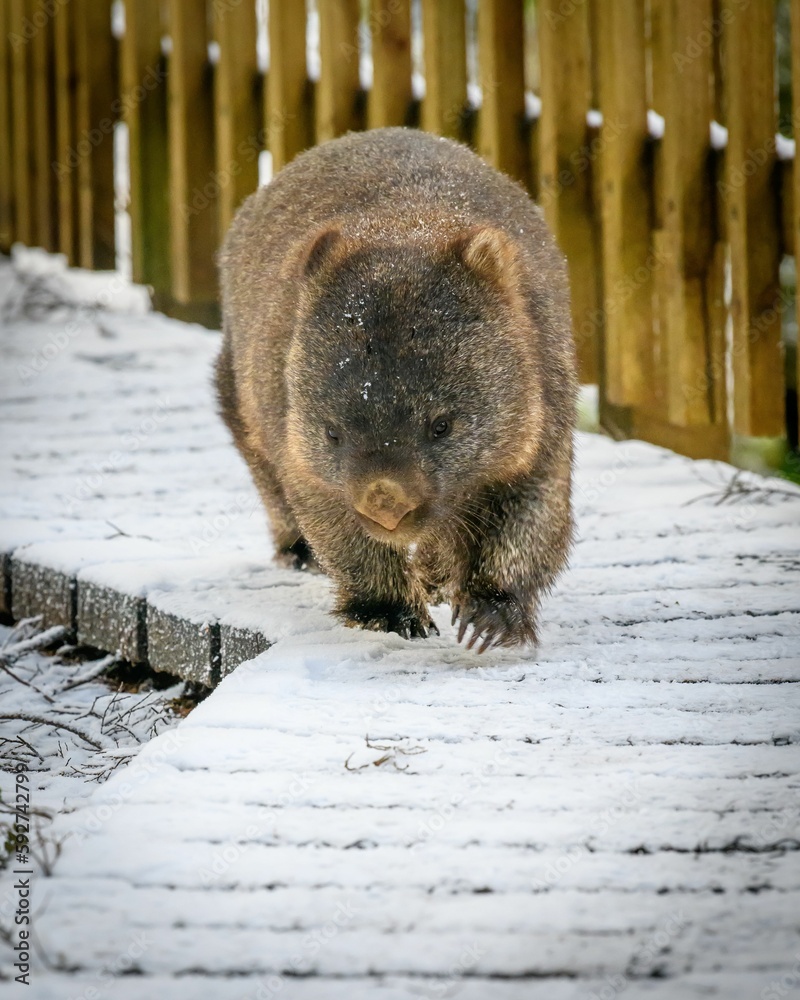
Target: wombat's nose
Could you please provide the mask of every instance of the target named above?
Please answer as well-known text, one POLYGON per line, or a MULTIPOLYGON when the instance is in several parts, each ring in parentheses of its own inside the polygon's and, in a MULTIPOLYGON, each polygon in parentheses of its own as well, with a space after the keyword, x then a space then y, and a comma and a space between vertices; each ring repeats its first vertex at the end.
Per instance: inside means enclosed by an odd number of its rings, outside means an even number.
POLYGON ((354 504, 357 511, 390 531, 394 530, 403 517, 418 506, 418 502, 411 498, 400 484, 390 479, 383 478, 372 482, 366 487, 354 504))

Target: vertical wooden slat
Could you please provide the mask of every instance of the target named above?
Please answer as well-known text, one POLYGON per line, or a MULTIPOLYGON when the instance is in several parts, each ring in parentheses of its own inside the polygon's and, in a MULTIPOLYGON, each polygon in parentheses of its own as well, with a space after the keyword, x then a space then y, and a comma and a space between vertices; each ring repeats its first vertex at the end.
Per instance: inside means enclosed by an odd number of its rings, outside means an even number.
POLYGON ((269 22, 270 62, 265 105, 267 144, 272 156, 273 171, 277 172, 312 142, 310 84, 307 75, 306 52, 306 11, 304 3, 269 3, 269 22))
POLYGON ((252 0, 238 4, 213 5, 216 39, 221 49, 215 77, 216 157, 220 190, 218 210, 220 235, 225 233, 238 206, 258 186, 258 154, 262 145, 259 135, 259 116, 256 96, 257 92, 256 13, 252 0))
POLYGON ((780 343, 781 312, 779 304, 779 231, 776 192, 774 186, 775 146, 775 75, 774 4, 766 3, 743 5, 735 0, 725 0, 726 23, 724 31, 725 91, 729 135, 726 154, 725 193, 731 260, 733 339, 733 381, 734 429, 738 435, 778 437, 785 432, 782 354, 780 343))
POLYGON ((79 242, 79 262, 84 268, 113 269, 115 265, 115 212, 113 131, 115 122, 113 103, 118 94, 114 44, 110 23, 111 0, 70 0, 75 6, 75 46, 77 79, 75 152, 77 160, 79 242))
POLYGON ((123 117, 128 127, 132 276, 134 281, 152 286, 158 298, 170 289, 169 220, 167 126, 167 79, 165 62, 161 52, 162 21, 160 0, 129 0, 126 4, 126 27, 121 49, 121 73, 123 117))
POLYGON ((598 381, 598 334, 596 318, 601 298, 592 195, 592 170, 597 169, 598 139, 590 143, 587 133, 587 114, 591 105, 591 75, 588 12, 585 5, 577 7, 566 16, 562 15, 560 0, 541 0, 539 10, 539 31, 542 109, 540 120, 540 202, 547 220, 568 260, 570 279, 572 312, 581 380, 590 384, 598 381))
POLYGON ((670 422, 683 426, 703 426, 723 420, 725 415, 714 411, 714 379, 724 384, 724 360, 712 357, 713 334, 707 292, 714 240, 713 195, 709 165, 709 123, 713 115, 713 55, 711 46, 698 46, 696 40, 712 17, 712 0, 693 0, 692 4, 671 0, 664 5, 664 33, 661 41, 672 56, 673 71, 664 77, 664 112, 667 124, 663 142, 663 186, 660 198, 666 241, 664 312, 661 317, 666 353, 667 389, 667 415, 670 422))
POLYGON ((214 258, 218 243, 218 216, 216 205, 219 189, 214 177, 215 169, 213 99, 207 49, 206 0, 170 0, 170 29, 172 48, 169 66, 169 128, 171 267, 174 298, 183 304, 210 302, 216 299, 217 282, 214 258))
POLYGON ((602 391, 609 402, 618 406, 633 406, 648 401, 652 380, 652 260, 650 256, 651 193, 645 156, 648 142, 646 104, 643 8, 640 0, 617 0, 597 5, 596 20, 598 79, 603 119, 601 169, 605 336, 602 391))
POLYGON ((368 128, 374 128, 405 124, 412 96, 411 79, 411 35, 410 0, 371 0, 370 17, 372 45, 373 81, 368 104, 368 128))
POLYGON ((65 255, 70 266, 78 263, 78 246, 76 116, 75 20, 73 4, 67 4, 59 7, 54 16, 55 73, 56 89, 56 131, 53 170, 56 179, 58 227, 58 250, 65 255))
POLYGON ((478 9, 478 48, 482 102, 479 116, 477 145, 479 154, 498 169, 527 185, 529 181, 529 161, 524 126, 524 25, 522 0, 483 0, 478 9))
POLYGON ((9 0, 10 28, 9 36, 11 65, 12 137, 14 155, 12 172, 15 202, 15 239, 30 246, 34 239, 34 229, 31 176, 30 95, 30 47, 25 35, 25 23, 28 11, 27 0, 9 0))
POLYGON ((42 17, 31 38, 32 100, 32 179, 34 214, 34 236, 38 245, 51 252, 57 249, 57 222, 56 175, 51 166, 55 147, 55 96, 53 26, 51 16, 42 17))
MULTIPOLYGON (((797 151, 800 147, 800 0, 792 0, 791 13, 791 63, 793 112, 792 117, 796 151, 793 164, 793 219, 795 263, 798 271, 800 271, 800 223, 800 156, 797 151)), ((800 341, 796 347, 796 389, 798 398, 800 401, 800 341)), ((795 298, 798 317, 800 321, 800 295, 795 298)), ((800 418, 800 405, 797 414, 800 418)))
POLYGON ((321 72, 316 95, 316 141, 320 143, 340 135, 357 126, 356 112, 359 90, 359 65, 358 44, 359 0, 318 0, 321 72))
POLYGON ((11 93, 10 75, 11 71, 11 42, 9 36, 10 23, 9 18, 9 4, 3 1, 0 5, 0 136, 6 137, 0 143, 0 252, 8 253, 14 238, 13 229, 12 134, 11 93))
POLYGON ((422 103, 422 128, 427 131, 454 138, 463 138, 463 123, 467 96, 466 33, 465 0, 422 0, 425 83, 425 97, 422 103))

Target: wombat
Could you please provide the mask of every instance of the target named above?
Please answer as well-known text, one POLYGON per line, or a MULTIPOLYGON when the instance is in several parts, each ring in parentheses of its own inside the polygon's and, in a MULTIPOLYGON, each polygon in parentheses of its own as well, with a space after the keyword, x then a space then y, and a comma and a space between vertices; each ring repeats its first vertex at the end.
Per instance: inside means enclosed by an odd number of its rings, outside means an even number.
POLYGON ((468 647, 509 646, 536 641, 538 603, 566 562, 573 529, 570 496, 576 377, 565 264, 537 208, 522 188, 458 143, 410 129, 388 128, 347 135, 306 151, 243 203, 232 224, 220 256, 224 339, 216 370, 221 410, 267 507, 279 563, 301 569, 317 564, 338 586, 334 612, 345 625, 422 637, 435 629, 427 605, 449 600, 460 641, 469 633, 468 647))

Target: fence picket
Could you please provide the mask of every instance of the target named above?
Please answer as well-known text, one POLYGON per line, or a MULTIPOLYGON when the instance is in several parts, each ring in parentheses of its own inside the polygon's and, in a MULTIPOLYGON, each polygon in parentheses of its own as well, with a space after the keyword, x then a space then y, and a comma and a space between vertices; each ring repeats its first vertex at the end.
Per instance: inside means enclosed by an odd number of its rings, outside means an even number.
POLYGON ((114 140, 113 133, 116 115, 112 107, 119 94, 113 35, 110 28, 111 0, 70 0, 75 6, 75 58, 77 79, 75 144, 67 168, 77 172, 78 198, 78 244, 79 262, 84 268, 113 269, 116 263, 115 243, 114 140))
POLYGON ((11 87, 10 75, 11 71, 11 53, 9 4, 3 2, 0 6, 0 135, 7 136, 7 141, 0 143, 0 252, 9 253, 14 237, 12 174, 13 169, 11 87))
POLYGON ((14 194, 15 239, 26 245, 31 245, 35 242, 32 196, 31 171, 30 103, 30 47, 24 36, 28 7, 26 0, 9 0, 9 33, 11 76, 12 138, 14 157, 12 177, 14 194))
POLYGON ((725 0, 723 8, 727 15, 724 30, 726 68, 725 87, 728 133, 725 178, 728 236, 731 252, 733 341, 732 345, 734 431, 741 436, 780 437, 785 431, 779 275, 780 239, 775 181, 775 75, 774 4, 742 4, 736 0, 725 0))
POLYGON ((75 8, 70 4, 58 8, 54 16, 54 28, 56 95, 55 101, 56 131, 53 169, 56 181, 58 250, 65 255, 70 265, 78 263, 78 197, 77 172, 71 160, 76 154, 76 105, 77 83, 75 59, 75 8))
POLYGON ((306 11, 304 3, 270 3, 269 10, 270 63, 266 91, 265 107, 267 142, 272 158, 273 171, 278 171, 312 143, 312 90, 307 75, 306 50, 306 11))
POLYGON ((467 104, 466 19, 464 0, 422 0, 423 44, 424 48, 425 96, 422 105, 422 128, 427 131, 453 138, 464 138, 464 116, 467 104))
POLYGON ((316 142, 322 142, 334 138, 358 126, 359 71, 360 48, 359 43, 359 0, 318 0, 320 43, 320 77, 316 94, 316 142))
POLYGON ((153 286, 157 300, 163 299, 171 287, 170 277, 167 130, 167 89, 165 60, 161 51, 161 40, 164 29, 161 16, 161 0, 130 0, 126 5, 126 28, 121 51, 121 73, 124 119, 128 127, 131 234, 132 280, 153 286))
POLYGON ((53 19, 48 15, 36 29, 30 41, 32 82, 31 90, 32 108, 32 187, 34 214, 34 232, 37 244, 50 252, 57 250, 56 176, 52 166, 56 135, 53 19))
POLYGON ((255 4, 249 3, 213 5, 216 37, 220 52, 215 78, 216 154, 217 174, 220 179, 219 210, 219 232, 225 234, 238 206, 258 186, 258 157, 263 144, 263 130, 260 126, 257 92, 256 21, 255 4))
POLYGON ((528 186, 530 171, 525 130, 524 30, 523 5, 514 0, 483 0, 478 11, 478 47, 482 100, 478 123, 478 152, 496 167, 528 186))
POLYGON ((629 407, 648 403, 651 393, 653 365, 652 348, 652 306, 653 270, 659 265, 651 254, 652 195, 647 163, 648 136, 646 114, 645 63, 643 6, 639 0, 619 0, 596 5, 596 53, 601 111, 603 115, 601 170, 605 343, 601 390, 612 405, 629 407))
POLYGON ((217 204, 219 185, 215 177, 214 119, 211 69, 208 59, 208 41, 205 0, 169 0, 169 25, 172 42, 168 78, 169 177, 172 292, 178 303, 213 303, 218 295, 215 255, 218 244, 218 219, 217 204))
POLYGON ((411 76, 411 31, 410 0, 371 0, 370 19, 372 50, 373 80, 368 100, 368 128, 374 128, 406 124, 412 97, 411 76))
POLYGON ((597 167, 599 137, 589 142, 587 118, 591 105, 591 63, 588 14, 585 5, 565 16, 560 13, 560 0, 542 0, 539 9, 539 31, 542 110, 539 122, 540 163, 540 203, 568 261, 570 277, 572 313, 581 378, 586 383, 596 383, 598 373, 599 311, 602 294, 597 246, 597 228, 592 195, 592 173, 597 167))

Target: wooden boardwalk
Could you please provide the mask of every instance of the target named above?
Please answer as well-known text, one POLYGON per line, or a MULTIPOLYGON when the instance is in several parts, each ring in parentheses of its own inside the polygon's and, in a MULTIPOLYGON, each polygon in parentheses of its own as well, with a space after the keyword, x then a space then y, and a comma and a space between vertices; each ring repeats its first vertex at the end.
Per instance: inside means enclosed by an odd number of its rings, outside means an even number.
MULTIPOLYGON (((800 491, 714 463, 690 461, 646 444, 579 435, 576 495, 580 535, 570 569, 545 607, 542 647, 536 652, 471 654, 455 645, 446 607, 433 611, 443 635, 424 642, 350 631, 332 623, 328 581, 271 569, 265 527, 245 472, 213 410, 209 377, 217 336, 154 315, 41 308, 42 290, 25 302, 6 265, 0 268, 0 295, 8 302, 0 338, 2 485, 0 539, 8 605, 17 613, 40 610, 85 635, 128 622, 124 640, 207 679, 227 673, 209 699, 55 825, 66 841, 52 877, 35 876, 37 957, 29 996, 203 1000, 338 1000, 457 997, 467 1000, 770 999, 800 989, 800 491), (226 671, 258 644, 268 651, 226 671)), ((12 975, 7 951, 0 972, 12 975)))

